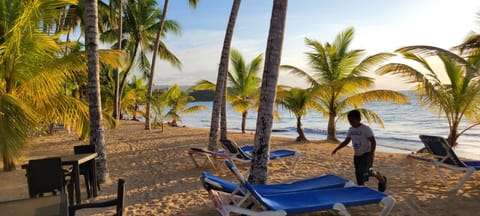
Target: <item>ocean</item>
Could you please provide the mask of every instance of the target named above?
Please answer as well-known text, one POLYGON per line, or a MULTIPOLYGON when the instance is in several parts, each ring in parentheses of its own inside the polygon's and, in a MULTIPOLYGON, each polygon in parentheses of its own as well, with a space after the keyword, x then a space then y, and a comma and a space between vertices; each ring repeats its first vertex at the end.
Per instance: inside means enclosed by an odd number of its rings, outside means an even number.
MULTIPOLYGON (((401 92, 410 96, 410 104, 372 103, 365 106, 378 114, 382 119, 384 123, 384 128, 377 124, 371 124, 365 121, 362 122, 372 127, 377 141, 377 151, 397 153, 409 153, 421 149, 423 146, 418 136, 422 134, 447 137, 449 128, 447 121, 443 116, 418 104, 416 93, 409 91, 401 92)), ((455 152, 461 157, 477 160, 480 160, 480 127, 477 126, 469 130, 460 137, 458 141, 459 145, 455 148, 455 152)), ((303 129, 308 140, 326 140, 327 119, 320 114, 315 112, 311 112, 302 118, 303 129)), ((295 116, 287 110, 279 108, 281 119, 274 121, 272 136, 297 137, 295 116)), ((193 114, 188 114, 182 115, 182 121, 180 124, 190 127, 209 128, 211 119, 211 109, 213 102, 192 102, 188 106, 199 105, 205 105, 209 109, 193 114)), ((228 104, 227 109, 227 125, 229 131, 240 131, 241 125, 241 114, 234 111, 228 104)), ((246 127, 248 133, 254 133, 256 125, 256 112, 250 111, 247 116, 246 127)), ((343 140, 349 127, 349 122, 337 121, 337 139, 343 140)), ((469 122, 465 119, 459 130, 460 131, 468 126, 469 122)))

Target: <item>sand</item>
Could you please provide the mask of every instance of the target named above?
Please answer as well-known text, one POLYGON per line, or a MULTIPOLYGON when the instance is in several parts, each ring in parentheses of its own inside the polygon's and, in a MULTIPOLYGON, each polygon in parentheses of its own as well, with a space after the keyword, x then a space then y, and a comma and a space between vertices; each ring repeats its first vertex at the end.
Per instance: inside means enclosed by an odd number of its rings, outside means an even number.
MULTIPOLYGON (((84 192, 81 196, 88 202, 112 198, 116 193, 116 179, 123 177, 126 181, 126 192, 125 215, 218 215, 199 180, 200 174, 204 170, 233 180, 233 177, 219 160, 217 169, 207 166, 196 168, 186 152, 191 147, 206 148, 208 137, 208 129, 181 127, 166 127, 162 133, 160 129, 144 131, 142 122, 122 121, 120 128, 113 130, 106 129, 106 145, 108 161, 108 170, 111 182, 103 184, 98 197, 87 199, 84 192)), ((376 152, 375 168, 388 177, 388 187, 386 193, 393 196, 397 202, 390 215, 477 215, 480 210, 480 172, 473 175, 463 188, 454 193, 448 190, 429 164, 421 162, 415 162, 410 166, 405 154, 397 154, 376 152)), ((349 148, 344 148, 334 157, 330 156, 330 152, 337 145, 320 141, 299 144, 291 138, 272 137, 272 149, 290 149, 300 151, 301 157, 293 173, 280 162, 273 159, 269 165, 269 183, 284 182, 332 173, 354 180, 352 160, 353 151, 349 148)), ((61 131, 54 135, 32 138, 30 145, 23 157, 17 161, 18 168, 30 159, 73 153, 73 145, 85 144, 74 135, 61 131)), ((0 201, 28 198, 25 170, 19 169, 12 172, 0 172, 0 201)), ((381 208, 375 204, 359 207, 349 208, 351 215, 377 215, 381 208)), ((251 144, 254 138, 252 134, 229 133, 229 137, 241 144, 251 144)), ((77 215, 111 215, 114 211, 112 207, 103 209, 85 210, 78 211, 77 215)), ((449 180, 452 184, 458 181, 462 174, 457 172, 448 172, 453 178, 449 180)), ((331 212, 316 212, 303 215, 336 215, 331 212)), ((376 179, 371 179, 366 186, 377 188, 376 179)), ((237 164, 242 169, 246 169, 247 165, 237 164)))

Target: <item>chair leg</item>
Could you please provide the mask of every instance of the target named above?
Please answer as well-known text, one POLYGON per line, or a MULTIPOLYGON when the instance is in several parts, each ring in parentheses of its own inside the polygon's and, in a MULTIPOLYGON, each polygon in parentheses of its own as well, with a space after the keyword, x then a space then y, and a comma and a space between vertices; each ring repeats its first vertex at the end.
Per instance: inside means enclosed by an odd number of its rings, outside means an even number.
POLYGON ((87 197, 90 198, 92 197, 92 191, 91 187, 90 176, 88 175, 84 175, 84 179, 87 193, 87 197))

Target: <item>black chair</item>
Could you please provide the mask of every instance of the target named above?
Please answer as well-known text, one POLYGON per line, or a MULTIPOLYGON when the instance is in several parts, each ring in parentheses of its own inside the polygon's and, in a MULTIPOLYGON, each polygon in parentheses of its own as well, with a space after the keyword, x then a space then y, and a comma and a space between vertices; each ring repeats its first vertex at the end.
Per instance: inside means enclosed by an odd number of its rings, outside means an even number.
MULTIPOLYGON (((96 178, 95 174, 91 172, 92 168, 91 170, 90 164, 81 164, 79 168, 79 175, 83 175, 86 187, 88 198, 92 197, 93 193, 93 188, 92 184, 93 180, 92 178, 96 178)), ((79 146, 74 146, 74 154, 96 153, 95 145, 77 145, 79 146)), ((100 186, 99 181, 96 181, 98 190, 100 190, 100 186)))
POLYGON ((119 179, 118 182, 117 194, 117 198, 116 199, 100 202, 84 203, 86 204, 70 205, 69 208, 69 216, 74 216, 76 211, 80 209, 91 208, 102 208, 112 206, 116 206, 116 216, 122 216, 123 214, 124 203, 125 199, 124 195, 125 191, 125 180, 123 179, 119 179))
POLYGON ((28 165, 26 168, 26 174, 28 186, 29 194, 30 198, 40 197, 47 193, 52 193, 52 195, 55 195, 60 192, 60 193, 65 194, 65 186, 68 184, 69 197, 70 203, 73 203, 73 185, 69 182, 70 173, 62 169, 61 159, 58 157, 51 157, 53 158, 48 158, 32 160, 29 160, 28 165))

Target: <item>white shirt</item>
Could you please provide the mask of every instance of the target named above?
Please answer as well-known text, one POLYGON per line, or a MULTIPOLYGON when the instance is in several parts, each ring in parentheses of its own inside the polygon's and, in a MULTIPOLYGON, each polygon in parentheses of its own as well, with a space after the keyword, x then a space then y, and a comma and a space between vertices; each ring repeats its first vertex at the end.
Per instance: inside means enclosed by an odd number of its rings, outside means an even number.
POLYGON ((370 140, 369 138, 374 136, 373 132, 370 127, 362 124, 360 126, 356 128, 354 127, 350 127, 347 134, 347 137, 350 137, 352 141, 352 145, 354 150, 354 154, 357 156, 361 155, 368 152, 371 152, 371 145, 370 140))

